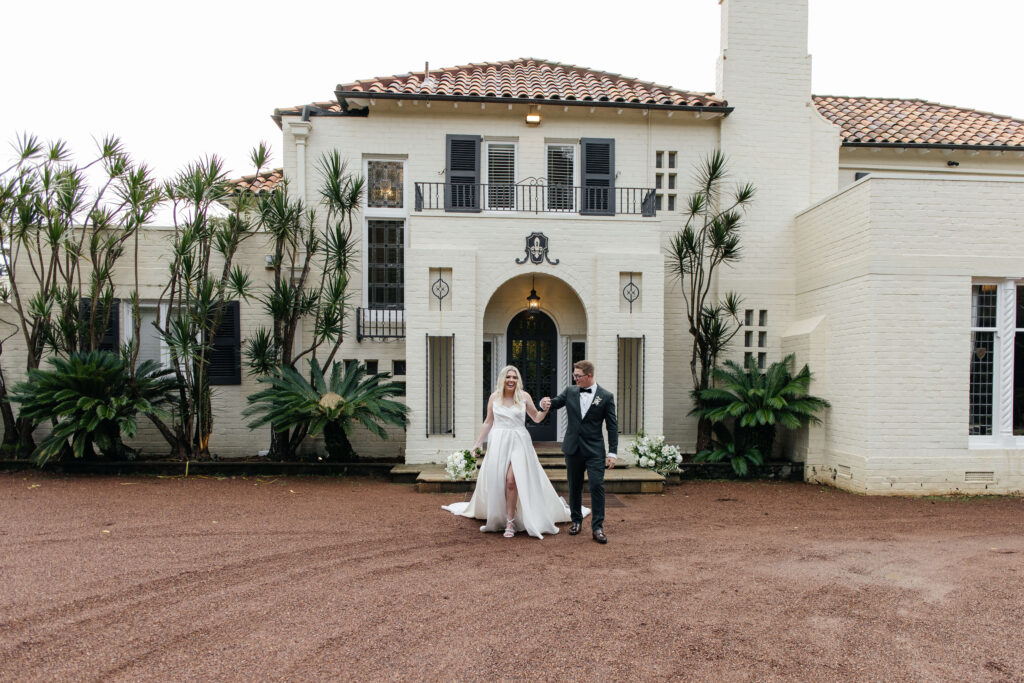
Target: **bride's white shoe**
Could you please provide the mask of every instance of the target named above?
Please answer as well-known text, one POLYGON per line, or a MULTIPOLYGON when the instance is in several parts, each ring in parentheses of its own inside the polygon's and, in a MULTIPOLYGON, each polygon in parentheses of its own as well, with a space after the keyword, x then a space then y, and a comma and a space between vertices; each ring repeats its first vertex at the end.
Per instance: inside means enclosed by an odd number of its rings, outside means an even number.
POLYGON ((507 524, 503 535, 506 538, 513 538, 516 532, 514 524, 514 520, 507 520, 507 524))

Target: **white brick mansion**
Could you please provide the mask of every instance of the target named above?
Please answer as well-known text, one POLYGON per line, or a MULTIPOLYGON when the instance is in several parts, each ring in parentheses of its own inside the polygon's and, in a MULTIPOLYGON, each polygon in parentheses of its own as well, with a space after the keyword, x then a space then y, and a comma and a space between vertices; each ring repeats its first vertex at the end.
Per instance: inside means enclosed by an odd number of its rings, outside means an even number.
MULTIPOLYGON (((832 402, 822 424, 784 443, 783 455, 805 462, 805 479, 868 493, 1004 492, 1024 490, 1024 120, 914 100, 813 96, 807 42, 807 0, 724 0, 716 93, 688 92, 590 69, 532 59, 446 68, 341 84, 331 100, 274 112, 283 134, 283 176, 308 202, 316 202, 315 160, 335 148, 367 178, 357 319, 343 348, 343 357, 365 360, 405 381, 412 419, 406 434, 357 444, 362 454, 402 454, 408 462, 440 461, 448 451, 472 444, 497 370, 508 361, 519 366, 534 397, 556 392, 570 380, 572 360, 586 357, 597 365, 597 382, 616 393, 622 434, 641 428, 692 449, 697 427, 690 411, 689 340, 680 290, 666 263, 666 242, 680 227, 698 159, 719 147, 728 155, 733 179, 753 183, 759 191, 745 222, 742 260, 720 276, 718 287, 742 294, 746 320, 729 356, 771 363, 792 352, 815 373, 812 392, 832 402)), ((211 448, 227 455, 253 454, 267 445, 266 432, 250 432, 238 415, 256 383, 244 376, 240 385, 219 387, 218 427, 211 448)), ((564 415, 532 428, 537 441, 560 441, 564 415)), ((259 307, 240 305, 240 336, 265 321, 259 307)), ((248 243, 244 252, 255 272, 262 266, 262 246, 248 243)))

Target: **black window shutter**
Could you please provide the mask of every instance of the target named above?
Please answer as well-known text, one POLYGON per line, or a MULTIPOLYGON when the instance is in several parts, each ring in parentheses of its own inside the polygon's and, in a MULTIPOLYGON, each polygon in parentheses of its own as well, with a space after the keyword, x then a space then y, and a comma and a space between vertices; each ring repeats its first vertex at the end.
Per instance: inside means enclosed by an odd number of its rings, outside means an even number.
POLYGON ((581 138, 582 194, 581 214, 615 215, 614 162, 614 139, 581 138))
POLYGON ((447 134, 446 139, 446 170, 445 193, 445 210, 459 212, 480 212, 480 164, 481 136, 447 134))
POLYGON ((208 371, 210 385, 241 385, 241 352, 239 302, 233 301, 224 303, 224 312, 222 320, 212 339, 212 349, 208 371))
MULTIPOLYGON (((111 309, 107 317, 107 311, 101 309, 97 311, 98 321, 102 324, 103 319, 106 315, 106 326, 99 345, 96 350, 114 352, 119 352, 120 348, 119 337, 119 321, 120 299, 114 297, 111 304, 111 309)), ((80 312, 81 320, 88 326, 91 309, 91 298, 80 298, 80 312)), ((80 348, 84 348, 85 344, 80 344, 80 348)), ((84 342, 89 342, 87 337, 84 342)), ((91 335, 87 329, 87 334, 91 335)))

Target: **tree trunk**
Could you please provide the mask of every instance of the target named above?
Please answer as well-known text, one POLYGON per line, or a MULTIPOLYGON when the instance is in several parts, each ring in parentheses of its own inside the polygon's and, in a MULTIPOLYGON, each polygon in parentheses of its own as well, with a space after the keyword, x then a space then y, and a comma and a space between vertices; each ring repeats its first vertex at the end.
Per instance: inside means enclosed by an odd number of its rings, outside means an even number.
POLYGON ((696 453, 706 450, 710 450, 712 446, 713 429, 711 420, 705 417, 698 417, 698 431, 696 445, 696 453))
POLYGON ((334 422, 330 422, 325 426, 324 433, 324 438, 326 451, 329 459, 338 462, 353 462, 359 460, 352 448, 351 444, 342 426, 334 422))

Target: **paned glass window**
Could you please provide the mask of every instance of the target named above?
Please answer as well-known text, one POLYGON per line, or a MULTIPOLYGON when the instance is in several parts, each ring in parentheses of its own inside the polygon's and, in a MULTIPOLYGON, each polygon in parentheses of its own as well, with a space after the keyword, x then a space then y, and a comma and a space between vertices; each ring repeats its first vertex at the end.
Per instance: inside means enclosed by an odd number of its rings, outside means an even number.
POLYGON ((977 436, 993 434, 993 426, 995 375, 995 340, 997 324, 997 312, 998 286, 994 284, 982 284, 972 286, 971 341, 969 407, 969 434, 977 436))
POLYGON ((555 211, 572 211, 574 207, 574 186, 575 170, 574 166, 575 158, 575 147, 571 145, 548 145, 547 152, 548 209, 555 211))
POLYGON ((403 208, 404 183, 403 162, 399 161, 387 161, 369 160, 367 164, 367 186, 368 208, 403 208))
POLYGON ((368 220, 368 222, 367 266, 368 290, 367 302, 370 309, 404 309, 404 220, 368 220))

